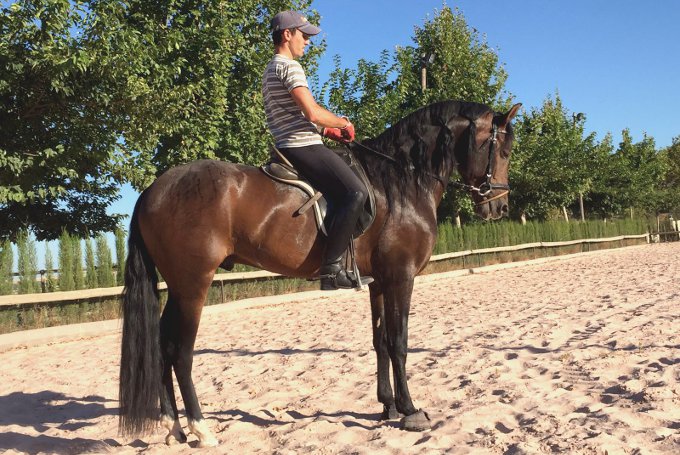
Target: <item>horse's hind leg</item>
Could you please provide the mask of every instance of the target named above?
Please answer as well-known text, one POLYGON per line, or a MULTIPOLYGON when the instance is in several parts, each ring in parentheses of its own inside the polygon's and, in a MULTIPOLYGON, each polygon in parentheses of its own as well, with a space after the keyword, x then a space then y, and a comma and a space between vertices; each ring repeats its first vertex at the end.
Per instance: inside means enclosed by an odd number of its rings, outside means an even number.
POLYGON ((161 416, 161 423, 168 431, 166 438, 166 444, 170 445, 176 442, 183 443, 187 441, 187 437, 182 430, 179 418, 173 384, 172 369, 177 357, 178 345, 177 339, 179 332, 178 326, 179 316, 178 308, 172 294, 168 294, 168 299, 161 318, 160 329, 162 357, 162 389, 160 394, 161 416))
POLYGON ((394 395, 390 381, 390 359, 387 347, 387 338, 385 318, 384 299, 377 282, 369 284, 372 319, 373 343, 377 358, 377 393, 378 401, 383 404, 383 412, 381 416, 382 420, 394 419, 402 416, 397 410, 395 404, 394 395))
POLYGON ((181 319, 179 326, 179 331, 177 357, 174 363, 174 369, 178 384, 184 403, 190 430, 199 440, 199 447, 208 447, 217 446, 218 442, 209 429, 203 417, 192 378, 193 352, 202 309, 209 285, 209 281, 201 292, 197 292, 190 297, 178 302, 181 319))
POLYGON ((183 435, 177 417, 177 408, 174 398, 170 367, 172 365, 183 400, 190 431, 199 439, 199 447, 218 446, 218 441, 212 434, 204 420, 192 378, 193 352, 202 310, 214 272, 202 274, 185 272, 185 274, 174 274, 168 281, 168 292, 170 297, 162 318, 161 336, 163 353, 163 384, 164 388, 161 401, 163 422, 167 422, 169 433, 166 438, 166 443, 174 439, 182 441, 183 435))

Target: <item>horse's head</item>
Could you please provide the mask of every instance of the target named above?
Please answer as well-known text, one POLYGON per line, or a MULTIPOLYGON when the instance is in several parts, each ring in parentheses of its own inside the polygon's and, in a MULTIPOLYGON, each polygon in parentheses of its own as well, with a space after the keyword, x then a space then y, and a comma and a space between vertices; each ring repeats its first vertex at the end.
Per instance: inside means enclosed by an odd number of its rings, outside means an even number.
POLYGON ((475 204, 475 211, 477 215, 486 220, 500 218, 508 213, 508 195, 509 191, 508 176, 510 155, 513 139, 512 128, 510 122, 516 115, 522 104, 515 104, 506 114, 500 114, 490 111, 470 123, 470 142, 467 147, 465 159, 458 160, 458 170, 466 184, 460 186, 469 191, 475 204))

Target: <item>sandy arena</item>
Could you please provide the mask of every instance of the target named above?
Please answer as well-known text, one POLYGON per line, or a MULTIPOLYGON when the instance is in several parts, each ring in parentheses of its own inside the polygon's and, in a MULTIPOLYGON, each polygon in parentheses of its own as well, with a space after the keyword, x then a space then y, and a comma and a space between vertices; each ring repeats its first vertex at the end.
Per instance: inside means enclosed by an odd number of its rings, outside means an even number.
POLYGON ((189 443, 166 447, 162 430, 132 441, 117 435, 117 385, 120 333, 100 323, 101 333, 76 340, 54 338, 46 345, 44 334, 73 334, 73 329, 3 335, 0 339, 0 453, 113 453, 182 454, 186 453, 351 454, 443 453, 502 454, 680 454, 680 243, 625 248, 462 276, 446 274, 421 277, 415 287, 411 310, 408 366, 410 390, 416 406, 425 409, 432 419, 433 429, 422 433, 401 432, 398 421, 379 422, 382 406, 376 400, 375 357, 372 349, 368 292, 307 293, 280 299, 261 299, 206 308, 195 351, 194 378, 206 419, 221 444, 215 449, 195 449, 196 438, 189 434, 189 443))

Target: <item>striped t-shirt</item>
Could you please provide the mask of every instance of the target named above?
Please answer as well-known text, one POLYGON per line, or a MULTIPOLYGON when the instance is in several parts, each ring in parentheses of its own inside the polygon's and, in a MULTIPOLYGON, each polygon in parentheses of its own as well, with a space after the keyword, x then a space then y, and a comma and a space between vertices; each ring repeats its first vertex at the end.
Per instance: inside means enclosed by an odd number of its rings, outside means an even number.
POLYGON ((321 137, 315 124, 306 119, 290 93, 296 87, 308 87, 306 76, 302 67, 297 61, 278 54, 276 54, 266 67, 263 77, 262 88, 267 124, 275 140, 276 147, 283 148, 301 147, 316 144, 322 144, 321 137))

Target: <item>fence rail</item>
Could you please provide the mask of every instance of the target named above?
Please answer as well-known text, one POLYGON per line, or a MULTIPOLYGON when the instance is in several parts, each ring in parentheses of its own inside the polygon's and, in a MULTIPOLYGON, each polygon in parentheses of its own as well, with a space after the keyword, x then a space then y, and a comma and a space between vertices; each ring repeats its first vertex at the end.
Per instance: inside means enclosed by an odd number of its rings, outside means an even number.
MULTIPOLYGON (((57 305, 63 302, 69 302, 87 299, 109 298, 121 296, 124 286, 72 291, 0 296, 0 307, 21 307, 45 304, 57 305)), ((537 242, 518 245, 480 249, 475 249, 435 255, 431 256, 430 263, 434 263, 468 256, 519 251, 528 249, 561 247, 582 244, 593 244, 645 238, 648 244, 650 240, 648 234, 641 234, 637 235, 623 235, 614 237, 593 239, 585 239, 556 242, 537 242)), ((252 282, 289 277, 266 271, 238 272, 216 274, 213 280, 213 285, 219 283, 223 290, 224 283, 252 282)), ((159 282, 159 290, 167 289, 166 282, 159 282)))

